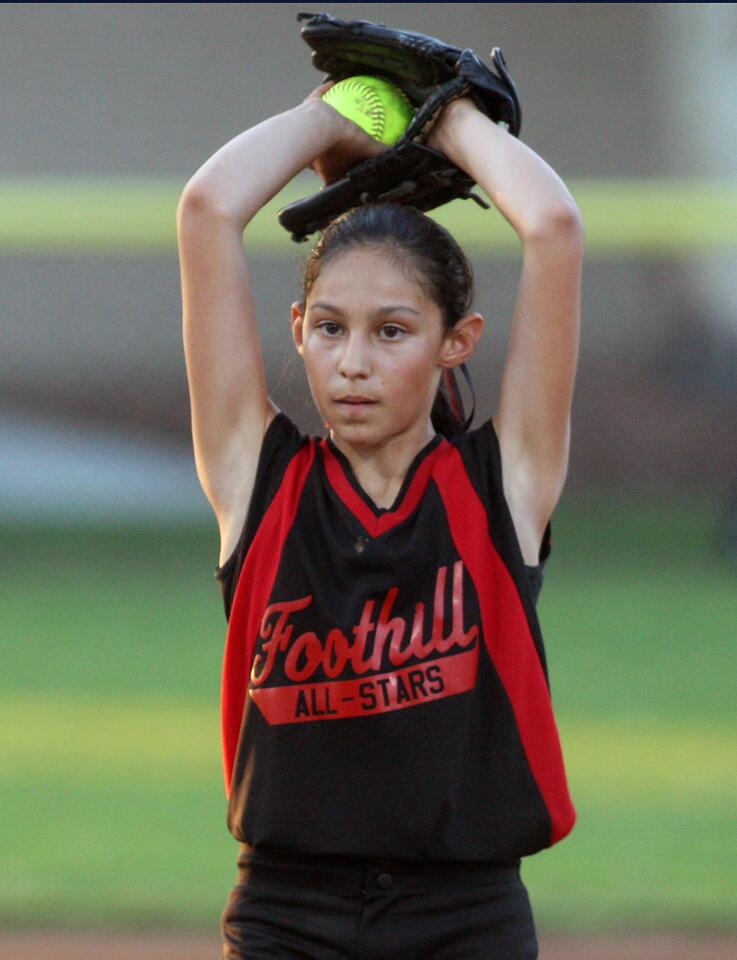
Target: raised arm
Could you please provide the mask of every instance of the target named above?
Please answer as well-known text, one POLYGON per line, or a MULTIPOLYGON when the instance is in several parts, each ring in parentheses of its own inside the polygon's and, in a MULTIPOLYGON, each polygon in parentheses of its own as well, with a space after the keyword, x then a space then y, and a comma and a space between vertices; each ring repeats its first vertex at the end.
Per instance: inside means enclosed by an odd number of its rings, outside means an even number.
POLYGON ((248 266, 242 236, 250 220, 292 177, 319 158, 331 160, 338 171, 342 162, 349 165, 376 150, 375 142, 314 95, 299 106, 269 119, 234 138, 214 154, 189 180, 178 204, 177 221, 183 308, 183 337, 191 407, 194 450, 198 477, 217 517, 221 534, 221 563, 230 555, 242 527, 253 485, 264 432, 278 410, 268 396, 248 266))
POLYGON ((485 117, 470 100, 462 99, 448 106, 429 141, 475 179, 516 232, 521 242, 523 262, 494 423, 499 440, 503 466, 505 495, 513 518, 525 561, 531 565, 537 564, 542 535, 563 489, 568 463, 571 407, 579 344, 581 271, 583 255, 583 227, 577 206, 557 174, 530 148, 485 117))

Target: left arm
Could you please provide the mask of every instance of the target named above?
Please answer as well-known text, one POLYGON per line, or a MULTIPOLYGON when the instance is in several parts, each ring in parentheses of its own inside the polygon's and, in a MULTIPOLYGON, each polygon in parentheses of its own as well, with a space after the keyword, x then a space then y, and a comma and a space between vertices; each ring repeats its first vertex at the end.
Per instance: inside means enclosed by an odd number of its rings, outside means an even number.
POLYGON ((579 344, 581 274, 583 254, 583 227, 577 206, 557 174, 531 149, 488 119, 470 100, 462 99, 447 107, 428 142, 470 175, 481 187, 516 232, 522 245, 523 262, 494 425, 499 439, 503 466, 505 491, 526 564, 536 565, 543 532, 563 489, 568 463, 571 407, 579 344))

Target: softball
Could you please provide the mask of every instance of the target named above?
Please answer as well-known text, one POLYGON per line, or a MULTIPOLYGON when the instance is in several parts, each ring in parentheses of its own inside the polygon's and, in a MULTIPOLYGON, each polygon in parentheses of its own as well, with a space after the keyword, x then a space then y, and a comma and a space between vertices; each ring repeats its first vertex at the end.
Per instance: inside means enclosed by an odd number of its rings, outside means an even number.
POLYGON ((411 122, 414 112, 411 102, 402 89, 389 81, 376 77, 359 75, 347 78, 337 83, 321 97, 340 113, 355 123, 376 140, 388 145, 396 143, 401 137, 411 122))

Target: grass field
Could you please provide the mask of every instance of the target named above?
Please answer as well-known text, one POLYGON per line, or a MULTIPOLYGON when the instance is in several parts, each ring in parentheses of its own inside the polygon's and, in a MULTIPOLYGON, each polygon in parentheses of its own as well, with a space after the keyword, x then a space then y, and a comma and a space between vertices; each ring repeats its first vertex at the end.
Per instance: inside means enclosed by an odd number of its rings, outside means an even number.
MULTIPOLYGON (((3 662, 0 707, 2 839, 0 846, 0 921, 56 925, 100 924, 213 926, 235 877, 235 843, 227 832, 219 750, 218 690, 225 623, 213 573, 217 549, 214 521, 210 528, 4 528, 1 533, 3 662)), ((717 557, 713 544, 718 514, 715 504, 640 504, 599 497, 563 504, 555 519, 554 550, 540 604, 555 700, 579 822, 570 839, 526 862, 524 872, 540 924, 563 930, 622 927, 737 925, 737 737, 737 569, 717 557)))
MULTIPOLYGON (((173 179, 102 178, 41 178, 0 177, 0 251, 7 254, 88 254, 95 255, 172 253, 176 248, 175 212, 185 181, 173 179)), ((625 179, 575 178, 568 183, 586 226, 587 261, 599 257, 652 255, 660 257, 678 257, 695 252, 731 252, 737 240, 737 192, 734 181, 687 178, 629 178, 625 179)), ((517 256, 519 241, 511 227, 494 211, 484 211, 472 201, 457 200, 431 213, 448 228, 469 253, 510 252, 517 256)), ((249 251, 283 254, 293 247, 275 215, 282 206, 314 193, 321 184, 314 175, 299 177, 262 209, 245 233, 249 251)))

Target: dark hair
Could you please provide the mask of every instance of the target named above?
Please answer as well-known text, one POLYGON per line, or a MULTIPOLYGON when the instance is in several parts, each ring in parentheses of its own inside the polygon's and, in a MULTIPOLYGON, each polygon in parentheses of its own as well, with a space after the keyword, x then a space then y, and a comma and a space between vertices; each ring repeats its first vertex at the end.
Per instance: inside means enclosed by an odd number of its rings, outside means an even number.
MULTIPOLYGON (((417 282, 429 298, 440 307, 445 331, 451 329, 470 309, 473 298, 473 276, 471 266, 459 246, 447 230, 412 206, 394 204, 372 204, 354 208, 335 219, 327 226, 303 264, 303 297, 306 301, 322 266, 351 247, 375 247, 387 254, 417 282)), ((453 373, 450 369, 441 382, 432 410, 431 417, 434 429, 447 437, 452 437, 464 428, 464 413, 459 391, 453 373)))

